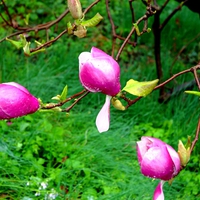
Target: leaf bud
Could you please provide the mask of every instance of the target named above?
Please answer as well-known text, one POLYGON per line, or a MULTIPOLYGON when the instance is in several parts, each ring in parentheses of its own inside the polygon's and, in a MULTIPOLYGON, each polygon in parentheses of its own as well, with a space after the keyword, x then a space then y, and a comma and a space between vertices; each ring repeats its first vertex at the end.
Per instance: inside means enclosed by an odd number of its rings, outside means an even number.
POLYGON ((118 98, 113 97, 111 100, 112 105, 117 109, 120 110, 124 111, 125 109, 125 105, 124 107, 120 100, 116 99, 118 98))
POLYGON ((83 15, 82 11, 82 7, 80 1, 78 0, 69 0, 67 1, 68 3, 68 7, 71 14, 74 19, 81 19, 83 15))
POLYGON ((186 150, 186 148, 183 144, 181 140, 179 140, 178 148, 178 152, 181 162, 181 166, 184 167, 186 166, 190 158, 190 148, 189 146, 186 150))

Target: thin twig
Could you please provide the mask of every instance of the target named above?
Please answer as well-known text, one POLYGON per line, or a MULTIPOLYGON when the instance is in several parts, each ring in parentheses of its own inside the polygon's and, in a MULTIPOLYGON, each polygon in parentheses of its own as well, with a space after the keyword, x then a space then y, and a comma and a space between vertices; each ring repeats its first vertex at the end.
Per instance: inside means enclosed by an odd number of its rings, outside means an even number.
POLYGON ((95 5, 102 0, 97 0, 94 2, 84 10, 83 15, 84 15, 95 5))
POLYGON ((135 21, 135 17, 134 10, 132 3, 134 0, 129 0, 129 5, 131 13, 132 19, 132 23, 136 22, 135 21))
POLYGON ((39 50, 47 46, 52 44, 52 43, 56 41, 63 35, 68 32, 68 29, 65 29, 64 31, 60 33, 57 37, 43 44, 36 48, 30 50, 31 53, 39 50))
POLYGON ((111 15, 109 7, 109 0, 106 0, 106 8, 108 16, 111 26, 112 30, 112 34, 115 35, 116 35, 115 28, 115 26, 112 18, 111 15))
POLYGON ((111 56, 114 57, 114 53, 116 38, 116 34, 114 22, 111 15, 109 7, 109 0, 106 0, 106 8, 108 16, 109 21, 110 21, 112 32, 112 51, 111 56))
POLYGON ((66 103, 79 96, 87 92, 87 90, 83 89, 85 90, 83 90, 80 92, 75 94, 61 102, 53 104, 49 104, 42 107, 40 108, 43 109, 51 109, 56 107, 60 107, 66 103))
POLYGON ((193 72, 196 82, 197 85, 200 92, 200 85, 199 78, 197 74, 197 67, 194 67, 193 70, 193 72))
POLYGON ((191 39, 188 43, 184 45, 178 53, 173 61, 171 66, 170 69, 170 76, 172 74, 172 70, 175 63, 178 59, 178 58, 181 54, 188 46, 190 44, 198 38, 200 37, 200 33, 198 33, 195 37, 191 39))
POLYGON ((118 51, 117 55, 115 59, 117 61, 118 61, 121 54, 124 48, 128 42, 130 38, 134 32, 135 30, 135 28, 134 25, 126 38, 118 51))
POLYGON ((192 71, 192 68, 185 70, 178 73, 174 75, 167 80, 160 84, 155 87, 154 90, 158 89, 162 87, 168 83, 170 82, 177 77, 181 75, 192 71))
POLYGON ((1 13, 0 14, 0 15, 3 20, 7 25, 7 26, 11 26, 1 13))
POLYGON ((177 11, 178 11, 183 7, 181 6, 189 0, 186 0, 184 1, 180 4, 171 12, 160 26, 159 28, 162 32, 163 29, 171 18, 175 15, 177 11))
MULTIPOLYGON (((109 0, 106 0, 106 8, 108 16, 109 21, 110 21, 112 32, 112 51, 111 56, 114 57, 114 51, 115 47, 116 39, 117 38, 124 41, 127 39, 119 35, 117 35, 116 30, 116 28, 110 12, 109 5, 109 0)), ((130 44, 135 47, 136 46, 136 42, 132 42, 128 40, 127 43, 130 44)), ((130 1, 130 5, 133 0, 128 0, 130 1)), ((134 14, 132 14, 133 19, 134 18, 134 14)))
POLYGON ((170 0, 166 0, 159 10, 160 14, 162 12, 167 5, 169 1, 170 0))
POLYGON ((65 112, 69 112, 78 102, 88 94, 91 92, 87 91, 82 95, 82 96, 75 100, 75 101, 72 105, 67 108, 61 111, 65 112))
MULTIPOLYGON (((131 13, 132 19, 132 23, 135 23, 135 14, 134 9, 132 4, 134 0, 129 0, 129 5, 131 13)), ((138 37, 136 33, 135 34, 134 43, 135 45, 133 46, 136 46, 137 40, 138 37)))
MULTIPOLYGON (((13 26, 12 19, 12 18, 8 10, 8 8, 5 3, 4 0, 1 0, 4 7, 6 13, 10 21, 10 23, 8 23, 7 20, 3 20, 6 22, 7 22, 7 23, 9 26, 13 26)), ((5 19, 3 17, 1 18, 5 19)), ((2 15, 1 14, 1 16, 2 16, 2 15)))
POLYGON ((196 132, 195 137, 192 143, 190 150, 190 154, 191 154, 199 138, 200 128, 200 118, 199 118, 196 132))
POLYGON ((22 34, 26 32, 27 31, 20 31, 13 33, 5 37, 0 40, 0 43, 4 41, 5 40, 7 39, 5 38, 10 38, 14 36, 22 34))
MULTIPOLYGON (((123 37, 118 35, 115 35, 115 37, 119 39, 124 41, 126 38, 123 37)), ((127 43, 135 47, 137 43, 135 42, 128 41, 127 43)))
POLYGON ((127 109, 132 105, 134 104, 139 100, 143 97, 138 97, 132 100, 128 98, 123 95, 121 96, 120 97, 125 100, 128 104, 126 105, 125 109, 127 109))

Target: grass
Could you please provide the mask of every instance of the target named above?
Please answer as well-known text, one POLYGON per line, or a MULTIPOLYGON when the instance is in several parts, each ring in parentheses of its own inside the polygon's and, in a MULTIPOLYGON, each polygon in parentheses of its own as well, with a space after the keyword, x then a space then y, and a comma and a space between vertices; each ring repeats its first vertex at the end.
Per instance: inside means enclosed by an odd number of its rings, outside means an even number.
MULTIPOLYGON (((170 101, 164 104, 158 104, 158 90, 142 99, 123 113, 111 107, 111 126, 108 132, 99 134, 95 126, 95 119, 106 97, 101 94, 90 94, 74 107, 68 117, 63 113, 52 113, 40 112, 17 119, 13 119, 11 125, 4 121, 0 121, 0 158, 0 199, 30 200, 35 199, 54 199, 51 195, 55 195, 58 200, 66 199, 75 200, 79 199, 86 200, 96 199, 101 200, 150 200, 158 181, 142 176, 137 160, 135 144, 144 135, 157 137, 168 143, 176 149, 179 138, 185 143, 188 135, 194 136, 199 111, 199 101, 197 97, 182 93, 173 97, 170 101)), ((45 102, 49 102, 53 96, 60 94, 64 86, 68 84, 68 97, 83 89, 78 79, 78 56, 81 51, 88 51, 91 47, 87 38, 78 43, 75 38, 67 40, 71 45, 66 44, 66 38, 61 38, 60 42, 49 48, 47 52, 28 58, 21 53, 13 50, 10 44, 1 43, 0 55, 4 55, 0 61, 1 78, 2 82, 15 81, 27 87, 35 96, 39 97, 45 102)), ((140 81, 156 79, 155 64, 153 60, 153 54, 151 50, 151 41, 144 44, 142 40, 137 49, 127 48, 120 62, 122 87, 130 77, 140 81), (130 51, 133 56, 129 59, 130 51)), ((200 177, 198 173, 200 165, 199 154, 200 146, 198 142, 188 165, 175 179, 172 185, 164 183, 165 200, 196 200, 199 196, 199 186, 200 177)), ((167 57, 164 64, 164 69, 168 71, 168 64, 173 62, 169 49, 171 43, 167 40, 162 44, 167 57)), ((189 74, 177 79, 179 84, 192 78, 189 74)), ((183 62, 180 66, 176 65, 175 67, 185 67, 183 62)), ((143 41, 148 41, 146 36, 143 41)), ((174 31, 174 24, 171 29, 174 31)))
MULTIPOLYGON (((56 199, 94 199, 117 199, 121 200, 134 199, 138 200, 143 199, 151 200, 154 189, 158 182, 142 176, 138 165, 135 148, 136 142, 143 135, 158 137, 172 145, 177 149, 177 143, 179 138, 185 142, 188 134, 192 134, 197 121, 196 110, 198 99, 192 96, 183 94, 174 98, 166 104, 157 104, 158 92, 155 92, 140 101, 125 112, 118 111, 111 107, 111 127, 108 132, 101 134, 98 133, 95 126, 95 118, 103 103, 105 96, 101 94, 89 94, 80 104, 76 105, 68 117, 64 114, 48 113, 38 113, 17 119, 12 120, 10 127, 6 122, 1 121, 1 159, 0 163, 1 169, 0 190, 1 198, 16 199, 36 198, 41 199, 46 197, 53 191, 58 195, 56 199), (48 182, 48 188, 41 190, 39 189, 42 182, 48 182), (40 193, 39 197, 34 196, 40 193)), ((44 55, 39 55, 33 59, 25 58, 16 54, 13 55, 13 64, 10 63, 9 77, 4 75, 3 80, 19 82, 24 85, 35 95, 47 101, 53 96, 61 92, 64 85, 68 83, 69 91, 69 95, 82 90, 82 87, 77 79, 78 75, 77 51, 73 49, 68 50, 67 56, 65 47, 60 50, 58 43, 56 55, 50 51, 44 55), (18 58, 21 62, 15 62, 18 58), (61 51, 65 53, 61 56, 61 51), (70 60, 67 58, 74 58, 70 60)), ((189 187, 186 183, 182 182, 184 178, 184 170, 171 186, 165 185, 165 193, 166 199, 184 199, 180 192, 186 187, 190 195, 186 197, 194 200, 196 194, 194 190, 195 188, 193 184, 189 187)), ((124 80, 130 73, 122 70, 122 76, 124 80)), ((194 166, 191 162, 191 169, 198 169, 198 166, 194 166)), ((190 177, 196 172, 189 172, 186 176, 190 177)), ((5 65, 2 66, 4 70, 3 74, 7 74, 5 65)), ((127 70, 133 71, 134 65, 127 70)), ((151 80, 152 73, 146 78, 151 80)), ((4 57, 4 64, 8 58, 4 57)), ((198 155, 196 150, 194 155, 198 155)))

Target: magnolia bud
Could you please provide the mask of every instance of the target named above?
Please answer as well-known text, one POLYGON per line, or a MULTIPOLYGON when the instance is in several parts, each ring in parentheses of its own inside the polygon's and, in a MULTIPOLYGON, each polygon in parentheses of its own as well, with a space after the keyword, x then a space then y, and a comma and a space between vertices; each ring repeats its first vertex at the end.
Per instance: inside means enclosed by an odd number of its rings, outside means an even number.
POLYGON ((5 119, 10 119, 23 116, 29 114, 36 112, 39 108, 39 103, 38 99, 31 94, 27 89, 17 83, 13 82, 8 82, 10 83, 4 83, 0 84, 0 120, 5 119))
POLYGON ((110 56, 101 50, 95 47, 92 47, 91 52, 82 52, 79 56, 79 77, 81 82, 83 86, 84 87, 91 92, 100 92, 107 95, 112 96, 113 96, 117 95, 120 91, 121 86, 120 83, 120 68, 117 62, 110 56))
POLYGON ((81 19, 83 15, 82 11, 82 7, 80 1, 78 0, 69 0, 67 1, 68 3, 68 7, 71 14, 74 19, 81 19))
POLYGON ((137 151, 138 159, 141 169, 142 174, 149 177, 164 180, 164 181, 169 180, 178 174, 181 166, 180 159, 177 152, 169 145, 160 140, 159 139, 145 136, 141 137, 141 141, 137 142, 137 151))

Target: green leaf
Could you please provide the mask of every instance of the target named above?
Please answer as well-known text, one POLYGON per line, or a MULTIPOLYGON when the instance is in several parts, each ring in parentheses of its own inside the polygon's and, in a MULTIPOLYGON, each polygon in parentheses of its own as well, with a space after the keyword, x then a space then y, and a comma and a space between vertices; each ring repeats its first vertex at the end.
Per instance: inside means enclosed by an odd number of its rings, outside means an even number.
POLYGON ((68 90, 68 86, 66 85, 63 90, 61 94, 62 95, 57 95, 51 98, 54 100, 56 100, 60 102, 64 101, 66 99, 68 90))
POLYGON ((66 85, 63 90, 60 96, 60 101, 62 101, 66 99, 68 90, 68 86, 66 85))
POLYGON ((30 52, 30 45, 31 43, 30 42, 26 42, 25 46, 23 47, 24 53, 26 56, 31 56, 40 52, 46 51, 45 50, 45 48, 43 48, 33 52, 30 52))
POLYGON ((43 44, 36 40, 34 42, 36 43, 38 47, 42 46, 43 44))
POLYGON ((190 94, 197 95, 195 96, 200 96, 200 92, 196 91, 185 91, 185 93, 190 94))
POLYGON ((97 25, 103 18, 98 12, 94 17, 88 20, 84 21, 81 22, 81 25, 84 26, 89 27, 93 27, 97 25))
POLYGON ((22 41, 16 41, 6 38, 6 40, 10 42, 12 44, 18 49, 22 48, 24 44, 23 43, 22 41))
MULTIPOLYGON (((43 48, 31 53, 30 50, 30 45, 31 43, 27 41, 25 36, 21 34, 20 35, 20 40, 18 41, 13 40, 6 38, 7 42, 8 41, 12 44, 18 49, 23 48, 24 53, 26 56, 30 56, 35 54, 41 52, 45 51, 45 48, 43 48)), ((38 45, 36 46, 40 46, 43 44, 41 43, 40 43, 37 41, 34 42, 38 45)))
POLYGON ((27 42, 25 36, 22 34, 19 35, 20 37, 19 41, 12 40, 7 38, 5 39, 8 41, 12 44, 18 49, 19 49, 25 46, 27 42))
POLYGON ((60 95, 57 95, 53 97, 50 99, 56 100, 60 102, 60 95))
POLYGON ((24 21, 26 25, 29 25, 29 21, 30 13, 28 13, 25 18, 24 21))
POLYGON ((130 81, 127 81, 126 85, 122 90, 127 92, 131 94, 137 96, 141 96, 139 97, 143 96, 143 97, 148 95, 149 94, 150 94, 157 84, 159 80, 158 79, 151 81, 143 82, 139 82, 132 79, 128 80, 130 81))

